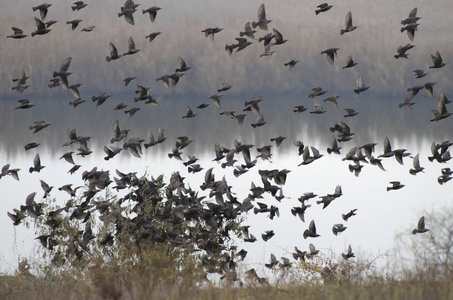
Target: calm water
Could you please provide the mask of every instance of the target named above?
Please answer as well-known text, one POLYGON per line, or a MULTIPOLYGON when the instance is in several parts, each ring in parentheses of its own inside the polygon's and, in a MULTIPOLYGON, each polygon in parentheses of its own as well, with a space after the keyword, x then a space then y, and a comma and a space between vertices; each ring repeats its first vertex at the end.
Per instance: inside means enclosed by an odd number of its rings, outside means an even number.
MULTIPOLYGON (((435 123, 430 122, 441 91, 451 98, 453 94, 451 86, 452 71, 451 25, 442 1, 431 4, 419 1, 375 1, 367 7, 352 0, 336 4, 332 10, 315 18, 314 6, 293 1, 285 4, 266 4, 268 16, 288 40, 286 44, 274 47, 276 53, 270 57, 258 57, 264 50, 257 40, 250 47, 228 57, 223 45, 232 43, 246 22, 254 19, 261 1, 229 1, 223 4, 194 1, 184 6, 174 1, 155 1, 162 8, 154 24, 147 17, 137 14, 136 25, 132 26, 115 17, 120 5, 108 6, 105 0, 90 4, 91 9, 74 14, 68 9, 72 2, 54 4, 47 18, 59 20, 49 35, 21 40, 5 39, 11 26, 22 27, 27 34, 34 29, 33 14, 28 4, 11 1, 0 13, 2 57, 0 123, 0 166, 9 163, 12 168, 20 168, 20 182, 9 176, 0 179, 0 193, 3 204, 0 209, 1 243, 0 270, 14 270, 19 258, 31 255, 38 247, 34 239, 34 228, 14 227, 5 213, 23 204, 27 195, 36 191, 36 201, 43 196, 40 179, 55 187, 50 195, 62 204, 70 198, 57 188, 65 184, 82 185, 81 172, 94 168, 109 170, 112 178, 117 170, 157 176, 163 173, 167 181, 173 171, 179 171, 193 189, 202 184, 205 171, 212 167, 217 180, 224 176, 239 200, 246 199, 252 182, 261 187, 258 169, 291 169, 283 191, 285 197, 280 203, 268 195, 259 201, 280 207, 280 217, 271 220, 264 214, 254 215, 252 210, 244 222, 258 239, 255 244, 243 243, 239 245, 250 252, 245 262, 256 268, 269 259, 270 254, 289 257, 294 248, 307 249, 310 242, 323 251, 330 249, 339 256, 351 244, 356 255, 376 256, 393 248, 395 234, 405 230, 408 235, 424 211, 452 202, 453 183, 437 184, 442 167, 450 167, 451 163, 442 164, 428 162, 431 144, 453 139, 451 132, 452 118, 435 123), (372 142, 377 143, 375 156, 382 154, 384 137, 389 138, 394 149, 405 148, 413 155, 420 154, 420 164, 426 171, 415 176, 409 174, 413 159, 406 157, 402 166, 393 158, 383 159, 385 172, 367 163, 358 178, 348 171, 348 163, 341 160, 352 147, 372 142), (235 140, 255 145, 251 150, 252 157, 258 155, 256 148, 273 144, 271 162, 258 160, 256 167, 236 179, 231 168, 224 169, 213 160, 215 143, 232 149, 235 140), (113 124, 117 119, 122 129, 131 129, 128 136, 146 139, 148 128, 156 135, 158 127, 164 128, 167 139, 164 143, 146 150, 140 159, 124 151, 110 161, 104 161, 103 145, 110 145, 113 124), (59 88, 50 89, 46 86, 53 73, 68 56, 72 57, 70 83, 81 83, 80 96, 88 101, 72 109, 68 104, 75 97, 59 88), (418 6, 422 19, 408 60, 394 59, 398 46, 412 42, 400 30, 400 20, 405 18, 413 6, 418 6), (75 128, 80 136, 90 136, 89 148, 94 152, 87 157, 73 156, 81 168, 73 175, 67 173, 72 166, 59 157, 78 148, 61 146, 68 141, 66 131, 75 128), (337 185, 341 185, 344 194, 324 210, 312 199, 304 223, 290 213, 291 208, 299 205, 297 198, 309 191, 320 196, 333 193, 337 185), (180 161, 167 158, 179 136, 187 136, 195 141, 182 151, 184 162, 187 154, 196 155, 204 171, 190 175, 180 161), (263 127, 251 128, 258 116, 248 111, 242 128, 235 120, 219 114, 225 110, 243 114, 244 102, 255 96, 263 96, 260 109, 267 123, 263 127), (355 134, 352 140, 342 144, 341 155, 326 154, 331 135, 329 128, 334 121, 345 121, 355 134), (175 70, 181 55, 192 68, 180 80, 177 86, 169 90, 154 79, 175 70), (105 61, 109 42, 114 42, 124 53, 128 36, 133 36, 140 53, 109 63, 105 61), (423 90, 415 97, 413 109, 398 109, 410 86, 437 81, 432 98, 423 90), (298 167, 302 160, 293 144, 296 139, 319 149, 324 156, 310 165, 298 167), (156 106, 133 102, 137 83, 150 88, 160 105, 156 106), (315 86, 321 86, 329 92, 317 99, 327 112, 320 115, 310 114, 314 107, 308 95, 315 86), (22 70, 28 74, 30 87, 20 95, 11 91, 12 81, 22 70), (222 108, 216 107, 208 97, 221 87, 221 79, 228 81, 234 88, 223 93, 222 108), (351 8, 358 30, 339 36, 346 14, 351 8), (430 54, 440 50, 448 65, 438 70, 428 70, 431 63, 430 54), (302 234, 312 219, 316 222, 320 238, 304 240, 302 234), (340 47, 335 65, 331 66, 320 52, 330 47, 340 47), (359 74, 371 88, 357 97, 352 90, 359 74), (121 102, 140 109, 133 117, 112 109, 121 102), (27 173, 37 152, 46 167, 39 173, 27 173), (213 41, 203 35, 200 30, 215 26, 225 28, 213 41), (41 119, 52 124, 34 135, 29 129, 29 125, 41 119), (25 98, 37 105, 29 110, 15 110, 18 100, 25 98), (98 108, 90 99, 105 92, 113 96, 98 108), (354 68, 346 71, 341 68, 350 54, 360 63, 354 68), (85 19, 77 30, 73 31, 64 22, 77 17, 85 19), (343 223, 349 228, 338 236, 332 235, 332 224, 343 223), (407 186, 397 191, 386 191, 389 181, 400 181, 407 186), (415 79, 411 70, 420 68, 431 73, 423 79, 415 79), (261 240, 261 233, 272 228, 276 235, 266 243, 261 240), (335 95, 339 96, 339 110, 322 99, 335 95), (347 106, 356 109, 360 114, 351 118, 343 118, 347 106), (357 214, 346 223, 340 217, 352 209, 358 209, 357 214), (144 36, 154 31, 164 32, 150 44, 144 36), (288 138, 277 148, 269 139, 280 135, 288 138), (188 105, 198 115, 191 119, 182 119, 188 105), (28 142, 39 142, 41 146, 27 152, 23 148, 28 142), (295 105, 304 105, 309 109, 299 115, 292 111, 295 105), (282 64, 292 59, 300 61, 291 71, 282 64), (138 78, 125 88, 122 80, 129 75, 138 78), (79 28, 96 25, 93 33, 81 33, 79 28), (194 108, 203 102, 211 104, 202 111, 194 108)), ((237 155, 238 164, 243 162, 242 155, 237 155)), ((266 34, 260 30, 255 37, 266 34)))

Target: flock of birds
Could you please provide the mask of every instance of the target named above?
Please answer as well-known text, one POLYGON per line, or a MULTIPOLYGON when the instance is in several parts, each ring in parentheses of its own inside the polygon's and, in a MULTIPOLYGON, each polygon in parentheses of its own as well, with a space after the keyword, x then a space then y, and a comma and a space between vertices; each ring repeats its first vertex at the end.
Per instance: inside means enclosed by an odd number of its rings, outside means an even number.
MULTIPOLYGON (((279 206, 263 202, 264 195, 270 195, 280 202, 284 198, 283 187, 291 171, 286 169, 258 170, 262 182, 261 186, 251 183, 250 194, 240 202, 234 195, 225 178, 215 180, 214 167, 205 172, 205 181, 200 188, 209 191, 208 206, 200 204, 198 214, 213 228, 217 229, 218 224, 212 222, 212 216, 227 207, 243 213, 250 212, 267 214, 269 218, 279 217, 279 206)), ((97 211, 101 213, 108 209, 110 203, 96 202, 94 196, 114 182, 117 190, 140 186, 140 181, 133 173, 125 174, 117 170, 117 176, 112 179, 108 171, 94 170, 83 172, 82 179, 89 184, 81 197, 85 201, 76 205, 72 202, 46 216, 49 229, 55 228, 55 217, 66 211, 70 217, 86 223, 82 238, 74 246, 81 253, 87 251, 90 241, 95 238, 91 230, 90 213, 97 211)), ((278 148, 285 140, 285 136, 270 137, 270 144, 259 147, 235 140, 232 148, 215 143, 215 160, 222 169, 231 168, 234 176, 238 177, 259 165, 259 160, 270 161, 274 147, 278 148), (257 152, 255 156, 251 152, 253 146, 257 152)), ((418 154, 414 156, 405 149, 392 149, 390 140, 385 137, 383 153, 376 153, 376 143, 352 146, 341 160, 349 162, 348 170, 358 177, 365 165, 376 166, 385 172, 384 160, 394 157, 401 166, 408 158, 412 159, 413 166, 408 173, 415 175, 423 171, 418 154)), ((259 56, 270 56, 287 42, 282 33, 274 27, 268 34, 271 20, 267 18, 264 2, 258 9, 256 19, 245 23, 244 28, 234 42, 225 46, 225 51, 231 55, 243 50, 253 43, 263 43, 264 53, 259 56)), ((136 157, 141 157, 146 149, 164 143, 167 139, 163 128, 159 127, 156 138, 150 128, 147 138, 130 137, 131 129, 122 129, 118 120, 113 125, 113 136, 108 144, 104 146, 105 160, 111 160, 124 150, 136 157)), ((67 57, 52 75, 48 88, 60 87, 65 91, 71 92, 76 99, 68 103, 73 109, 87 101, 80 97, 79 89, 82 83, 69 84, 72 57, 67 57)), ((84 157, 93 153, 89 146, 91 137, 78 135, 76 129, 67 129, 68 140, 63 146, 70 147, 78 146, 77 151, 68 151, 60 157, 71 165, 70 174, 76 173, 81 166, 75 163, 73 155, 84 157)), ((222 111, 218 113, 237 121, 241 128, 244 124, 244 119, 250 112, 256 115, 256 122, 250 124, 254 128, 264 126, 267 122, 260 108, 263 97, 258 96, 246 101, 241 114, 234 111, 222 111)), ((340 151, 354 138, 354 134, 345 122, 332 122, 330 144, 326 151, 328 155, 341 155, 340 151)), ((304 222, 309 200, 318 197, 316 203, 324 209, 333 201, 342 196, 342 190, 339 184, 332 194, 318 196, 312 192, 308 192, 299 197, 299 205, 291 209, 292 214, 304 222)), ((183 150, 194 141, 186 136, 180 136, 172 146, 168 158, 182 161, 190 174, 204 170, 196 156, 187 155, 187 161, 183 161, 183 150)), ((43 213, 43 204, 33 200, 37 193, 33 192, 27 198, 24 205, 7 214, 17 226, 27 216, 37 219, 43 213)), ((132 117, 141 107, 129 108, 130 103, 139 103, 159 105, 156 98, 150 93, 150 88, 137 83, 136 95, 131 102, 118 104, 114 109, 123 111, 132 117)), ((40 13, 34 17, 37 29, 31 33, 31 37, 51 34, 51 27, 56 21, 44 21, 52 5, 46 3, 31 8, 40 13)), ((168 89, 173 89, 184 75, 189 76, 191 67, 179 56, 179 65, 175 71, 157 78, 168 89)), ((294 141, 298 153, 301 157, 300 167, 313 163, 324 156, 319 149, 299 141, 294 141)), ((453 143, 446 141, 439 144, 432 142, 430 162, 446 163, 451 159, 449 148, 453 143)), ((402 22, 401 32, 406 31, 410 42, 414 41, 420 18, 415 7, 402 22)), ((408 94, 399 106, 411 108, 415 96, 423 88, 433 98, 433 81, 408 88, 408 94)), ((127 52, 121 54, 113 43, 109 43, 109 53, 105 61, 111 62, 139 52, 130 36, 127 52)), ((451 116, 446 107, 450 102, 444 93, 440 93, 437 108, 432 110, 434 117, 431 121, 436 122, 451 116)), ((189 206, 179 205, 169 208, 172 212, 168 214, 178 222, 189 220, 195 213, 189 206)), ((127 0, 117 15, 131 25, 135 24, 134 18, 138 5, 131 0, 127 0)), ((314 109, 309 114, 321 114, 326 112, 317 99, 327 92, 320 87, 314 87, 308 97, 314 101, 314 109)), ((223 79, 214 95, 209 97, 214 105, 221 109, 221 100, 225 92, 233 87, 223 79)), ((26 91, 28 77, 23 70, 13 81, 12 91, 22 93, 26 91)), ((296 246, 293 255, 295 261, 314 257, 319 251, 311 243, 307 251, 301 251, 296 246)), ((195 191, 185 187, 181 176, 176 171, 170 180, 185 195, 197 195, 195 191)), ((189 105, 181 118, 188 119, 198 116, 211 103, 202 103, 193 110, 189 105)), ((345 23, 339 34, 351 34, 359 27, 353 25, 352 12, 347 12, 345 23)), ((9 175, 19 181, 19 170, 6 163, 1 170, 0 179, 9 175)), ((292 264, 288 258, 282 257, 280 262, 273 254, 265 267, 272 268, 280 264, 284 269, 292 264)), ((308 227, 302 234, 304 239, 319 237, 316 227, 315 220, 311 220, 308 227)), ((329 48, 320 52, 334 66, 339 48, 329 48)), ((37 152, 28 171, 38 173, 45 168, 37 152)), ((452 179, 453 171, 446 167, 442 169, 437 181, 442 185, 452 179)), ((149 14, 151 23, 157 20, 160 7, 153 6, 142 10, 142 14, 149 14)), ((28 128, 35 133, 39 132, 52 124, 41 120, 32 123, 28 128)), ((408 44, 398 48, 394 59, 408 58, 408 51, 415 46, 408 44)), ((223 28, 209 27, 200 32, 213 41, 223 28)), ((445 66, 441 55, 439 51, 431 55, 433 64, 430 68, 437 69, 445 66)), ((242 226, 242 234, 245 242, 254 242, 258 239, 249 231, 249 226, 242 226)), ((97 107, 101 106, 111 95, 107 93, 91 96, 97 107)), ((29 37, 20 29, 12 26, 13 34, 6 37, 20 40, 29 37)), ((315 15, 327 13, 334 7, 324 2, 316 7, 315 15)), ((70 184, 57 188, 75 198, 79 187, 74 188, 70 184)), ((358 95, 369 90, 361 76, 354 91, 358 95)), ((51 249, 52 233, 37 237, 45 247, 51 249)), ((428 232, 422 216, 412 234, 428 232)), ((21 99, 16 109, 31 109, 35 104, 26 99, 21 99)), ((402 189, 405 185, 398 181, 391 181, 386 191, 402 189)), ((345 224, 333 224, 332 231, 336 236, 347 229, 345 224)), ((41 180, 44 197, 49 197, 53 187, 41 180)), ((77 0, 71 7, 73 11, 83 10, 88 4, 77 0)), ((322 100, 338 108, 338 96, 330 96, 322 100)), ((344 118, 354 118, 359 112, 352 108, 346 108, 344 118)), ((261 234, 263 241, 267 241, 275 235, 272 229, 261 234)), ((80 18, 65 22, 74 30, 79 27, 80 18)), ((349 56, 343 69, 352 68, 358 63, 349 56)), ((342 257, 346 260, 355 256, 350 245, 342 257)), ((356 214, 357 208, 341 216, 345 222, 356 214)), ((301 113, 308 109, 304 105, 294 106, 294 113, 301 113)), ((32 142, 24 146, 26 151, 39 147, 39 143, 32 142)), ((429 74, 422 70, 414 70, 416 78, 422 78, 429 74)), ((289 69, 293 69, 298 61, 293 59, 284 64, 289 69)), ((151 42, 162 32, 154 32, 145 37, 151 42)), ((255 270, 251 269, 247 274, 262 282, 255 270)), ((123 85, 128 86, 137 77, 126 77, 123 85)), ((95 25, 80 29, 86 32, 94 31, 95 25)), ((244 259, 246 251, 242 250, 236 254, 244 259)), ((112 234, 105 243, 113 242, 112 234)))

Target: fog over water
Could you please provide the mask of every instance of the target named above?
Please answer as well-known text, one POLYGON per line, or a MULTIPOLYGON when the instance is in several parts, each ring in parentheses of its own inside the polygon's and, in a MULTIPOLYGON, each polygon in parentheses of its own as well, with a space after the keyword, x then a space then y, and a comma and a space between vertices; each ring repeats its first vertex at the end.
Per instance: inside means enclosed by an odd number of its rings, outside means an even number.
MULTIPOLYGON (((310 242, 323 251, 330 249, 339 256, 351 244, 356 254, 375 256, 392 249, 395 235, 406 229, 408 236, 424 211, 453 202, 453 183, 438 184, 437 180, 442 168, 451 167, 451 163, 428 162, 432 144, 452 140, 452 118, 430 123, 441 91, 452 98, 453 51, 451 25, 448 12, 443 7, 448 1, 429 3, 422 1, 378 1, 365 5, 361 1, 350 0, 335 3, 331 10, 318 16, 314 14, 315 5, 293 1, 266 4, 267 17, 271 19, 270 30, 275 27, 289 40, 286 44, 273 47, 276 52, 271 57, 260 57, 264 46, 256 40, 247 48, 229 56, 223 46, 233 43, 246 22, 254 20, 261 1, 184 1, 156 1, 151 4, 162 8, 153 24, 140 10, 152 5, 143 2, 136 14, 136 25, 132 26, 116 16, 123 1, 99 1, 76 13, 70 10, 71 1, 57 2, 49 9, 48 18, 58 20, 49 34, 21 40, 7 39, 11 26, 22 27, 28 35, 34 29, 33 12, 28 1, 8 1, 0 6, 0 50, 2 54, 0 81, 1 106, 0 131, 0 167, 9 163, 11 168, 20 168, 18 182, 10 176, 0 178, 1 222, 0 270, 15 270, 19 258, 28 256, 38 248, 33 228, 14 227, 6 214, 24 203, 28 194, 37 191, 36 201, 43 196, 40 179, 55 187, 50 194, 63 206, 70 196, 57 188, 65 184, 83 185, 82 172, 94 168, 109 170, 112 179, 116 170, 156 177, 163 173, 167 182, 173 172, 178 171, 194 190, 203 183, 205 171, 212 167, 217 180, 225 177, 239 201, 246 198, 252 183, 263 185, 257 170, 286 169, 291 171, 282 190, 285 197, 279 202, 269 195, 258 201, 279 207, 281 216, 271 220, 264 214, 249 213, 244 222, 258 239, 256 243, 240 243, 240 247, 249 251, 246 263, 264 272, 258 263, 268 262, 270 254, 289 257, 295 246, 306 251, 310 242), (232 168, 223 169, 215 160, 214 144, 233 149, 235 140, 254 145, 251 149, 252 159, 258 155, 256 148, 273 144, 271 161, 258 160, 256 166, 239 177, 234 177, 232 168), (150 128, 156 137, 159 126, 165 130, 166 142, 146 149, 140 159, 125 150, 111 160, 105 162, 103 148, 113 136, 112 126, 117 119, 122 129, 132 129, 127 136, 146 139, 150 128), (393 149, 403 148, 412 154, 400 165, 393 157, 382 159, 385 171, 366 163, 356 178, 348 169, 349 162, 341 160, 351 148, 373 142, 377 143, 375 155, 383 154, 384 137, 389 137, 393 149), (81 83, 80 94, 86 101, 74 109, 67 104, 76 98, 59 87, 48 89, 48 81, 63 60, 72 56, 70 84, 81 83), (289 211, 300 204, 297 198, 310 191, 320 196, 333 193, 340 184, 344 194, 325 209, 316 204, 318 197, 310 200, 304 223, 289 211), (182 151, 184 162, 188 154, 197 156, 204 171, 191 175, 180 161, 167 158, 179 136, 187 136, 194 141, 182 151), (329 129, 334 121, 346 123, 354 134, 352 141, 341 143, 341 155, 326 153, 332 134, 329 129), (154 79, 174 71, 180 55, 191 66, 175 87, 168 89, 154 79), (416 5, 422 18, 413 43, 400 30, 400 23, 416 5), (62 147, 68 140, 67 131, 75 128, 79 136, 91 136, 89 146, 93 153, 85 157, 76 156, 78 145, 62 147), (124 52, 130 35, 141 52, 109 63, 105 61, 110 41, 124 52), (323 157, 309 165, 298 166, 302 161, 294 144, 296 140, 319 149, 323 157), (433 98, 423 89, 416 95, 412 109, 398 107, 408 93, 406 88, 435 81, 433 98), (258 115, 243 111, 244 102, 261 95, 260 110, 267 124, 253 129, 258 115), (133 101, 137 84, 148 87, 160 106, 148 105, 133 101), (316 98, 327 112, 321 115, 309 114, 314 109, 313 100, 307 97, 317 85, 329 92, 316 98), (30 87, 20 94, 10 90, 16 76, 25 69, 30 87), (223 93, 220 109, 207 97, 216 94, 223 78, 234 87, 223 93), (343 36, 338 34, 350 9, 358 29, 343 36), (83 167, 73 175, 67 173, 72 166, 60 158, 66 151, 75 151, 74 160, 83 167), (311 220, 315 220, 321 238, 304 240, 302 234, 311 220), (440 50, 447 65, 440 69, 427 69, 432 64, 430 54, 440 50), (408 51, 410 60, 395 59, 396 49, 409 42, 416 46, 408 51), (133 117, 112 109, 121 102, 140 109, 133 117), (414 176, 409 174, 413 158, 418 153, 425 171, 414 176), (320 52, 331 47, 340 48, 333 67, 320 52), (219 113, 232 110, 247 114, 242 128, 237 121, 219 113), (38 152, 45 167, 39 174, 27 172, 38 152), (359 74, 371 88, 357 96, 353 91, 359 74), (224 28, 211 42, 200 30, 215 26, 224 28), (28 128, 33 121, 49 121, 50 126, 35 134, 28 128), (113 96, 98 108, 90 99, 104 92, 113 96), (15 110, 19 99, 26 98, 37 105, 27 110, 15 110), (342 223, 349 228, 336 237, 331 233, 332 224, 342 223), (405 183, 404 189, 386 192, 389 181, 405 183), (74 32, 65 22, 75 17, 84 20, 74 32), (350 54, 359 64, 351 69, 341 69, 350 54), (261 233, 272 228, 276 234, 267 243, 261 239, 261 233), (345 223, 340 216, 356 208, 358 214, 345 223), (431 74, 416 80, 412 70, 420 68, 431 74), (163 31, 151 44, 143 37, 154 31, 163 31), (338 110, 323 98, 338 95, 338 110), (187 105, 197 114, 194 118, 183 119, 187 105), (38 148, 26 151, 23 146, 31 141, 41 143, 38 148), (270 139, 281 135, 287 137, 278 148, 270 139), (348 106, 360 113, 350 118, 343 117, 348 106), (290 71, 282 64, 292 59, 300 60, 290 71), (122 80, 129 75, 138 77, 126 88, 122 80), (292 112, 295 105, 305 105, 308 109, 300 114, 292 112), (92 33, 81 33, 80 29, 90 25, 97 25, 92 33), (203 110, 194 108, 201 103, 211 104, 203 110)), ((237 164, 243 163, 242 154, 236 154, 237 164)), ((257 38, 268 32, 257 31, 257 38)))

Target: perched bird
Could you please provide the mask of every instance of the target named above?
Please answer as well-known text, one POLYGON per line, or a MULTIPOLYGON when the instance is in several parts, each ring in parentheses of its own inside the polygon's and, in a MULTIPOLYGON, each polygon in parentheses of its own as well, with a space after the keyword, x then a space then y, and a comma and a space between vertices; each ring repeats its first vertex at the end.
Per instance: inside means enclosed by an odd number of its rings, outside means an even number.
POLYGON ((341 68, 343 69, 347 68, 351 68, 355 66, 356 65, 358 64, 353 60, 353 59, 351 55, 347 57, 346 61, 346 65, 343 67, 341 68))
POLYGON ((268 31, 268 24, 273 21, 272 20, 268 20, 266 16, 265 6, 264 3, 262 3, 259 8, 257 12, 257 19, 256 23, 255 21, 252 22, 252 26, 255 30, 256 27, 258 27, 262 30, 268 31))
POLYGON ((358 28, 357 26, 353 26, 352 16, 351 11, 349 11, 346 16, 345 19, 345 29, 341 29, 340 32, 341 36, 342 35, 345 33, 350 32, 358 28))
POLYGON ((437 50, 435 55, 431 54, 431 57, 433 62, 433 66, 428 67, 430 68, 440 68, 446 65, 445 64, 444 62, 443 64, 443 60, 439 52, 437 50))
POLYGON ((414 235, 418 233, 424 233, 430 230, 425 228, 425 223, 424 216, 422 216, 419 220, 417 226, 417 228, 413 229, 412 234, 414 234, 414 235))
POLYGON ((391 181, 392 186, 388 187, 387 186, 387 191, 393 190, 397 190, 400 189, 406 185, 401 184, 399 181, 391 181))
POLYGON ((309 228, 304 231, 303 236, 305 240, 308 236, 309 237, 315 238, 320 236, 316 231, 316 227, 314 221, 315 220, 312 220, 309 225, 309 228))
POLYGON ((330 48, 325 50, 320 53, 322 56, 322 54, 326 54, 327 59, 332 66, 334 63, 334 57, 338 56, 337 55, 337 50, 338 52, 339 48, 330 48))
POLYGON ((315 10, 315 14, 317 15, 322 12, 325 12, 329 10, 334 6, 332 5, 327 4, 329 3, 323 3, 317 6, 318 9, 315 10))
POLYGON ((53 5, 51 4, 46 3, 33 7, 32 8, 33 11, 39 10, 41 19, 42 20, 44 21, 48 12, 48 8, 53 5))
POLYGON ((144 14, 149 13, 149 15, 151 22, 154 22, 156 17, 157 13, 161 8, 156 6, 153 6, 145 10, 142 10, 143 15, 144 14))
POLYGON ((110 42, 109 45, 110 52, 110 56, 106 56, 106 61, 109 62, 112 60, 120 59, 119 58, 123 55, 118 55, 118 51, 114 44, 110 42))
POLYGON ((346 260, 348 260, 350 258, 355 257, 353 251, 352 253, 352 249, 351 245, 349 245, 347 253, 342 253, 342 257, 346 260))

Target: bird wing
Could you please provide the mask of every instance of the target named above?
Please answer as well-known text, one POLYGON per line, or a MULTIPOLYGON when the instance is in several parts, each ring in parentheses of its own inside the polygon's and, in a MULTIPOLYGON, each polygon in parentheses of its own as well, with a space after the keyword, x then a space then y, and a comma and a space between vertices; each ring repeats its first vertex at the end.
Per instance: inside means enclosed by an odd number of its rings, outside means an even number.
POLYGON ((266 20, 266 16, 265 7, 264 3, 262 3, 257 12, 257 16, 259 23, 260 21, 264 21, 266 20))
POLYGON ((353 26, 352 23, 352 16, 351 11, 349 11, 346 16, 345 19, 345 27, 348 28, 353 26))
POLYGON ((384 141, 384 153, 388 153, 392 151, 391 149, 391 145, 389 140, 387 136, 384 141))
POLYGON ((110 50, 110 56, 114 56, 112 57, 118 56, 118 52, 116 47, 110 42, 109 46, 110 50))
POLYGON ((425 225, 424 216, 422 216, 419 220, 418 222, 417 229, 421 230, 425 229, 425 225))
POLYGON ((409 18, 415 18, 417 14, 417 7, 415 7, 415 8, 411 10, 409 14, 409 18))
POLYGON ((131 51, 135 50, 135 43, 132 37, 130 36, 128 40, 128 47, 129 51, 131 51))
POLYGON ((37 18, 35 17, 34 16, 35 23, 37 27, 38 30, 42 30, 45 29, 45 25, 44 22, 43 22, 37 18))

